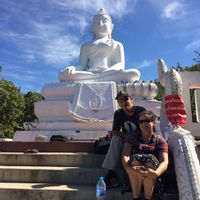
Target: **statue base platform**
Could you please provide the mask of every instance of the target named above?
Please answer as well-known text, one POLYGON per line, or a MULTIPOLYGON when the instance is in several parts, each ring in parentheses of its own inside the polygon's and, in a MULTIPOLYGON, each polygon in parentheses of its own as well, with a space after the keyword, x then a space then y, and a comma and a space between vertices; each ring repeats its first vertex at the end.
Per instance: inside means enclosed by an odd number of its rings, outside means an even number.
POLYGON ((39 102, 35 103, 35 112, 39 122, 30 122, 24 123, 25 131, 17 131, 14 136, 13 141, 35 142, 39 138, 45 142, 48 142, 53 135, 60 135, 65 136, 70 140, 75 140, 79 139, 84 140, 86 139, 91 140, 95 140, 108 134, 108 132, 112 130, 112 125, 113 115, 118 106, 115 97, 118 91, 123 90, 127 91, 130 95, 134 97, 135 104, 144 107, 148 110, 151 110, 159 116, 160 112, 161 102, 154 100, 157 88, 154 83, 140 82, 130 83, 120 84, 113 82, 71 83, 56 83, 46 84, 42 90, 42 94, 45 99, 39 102))

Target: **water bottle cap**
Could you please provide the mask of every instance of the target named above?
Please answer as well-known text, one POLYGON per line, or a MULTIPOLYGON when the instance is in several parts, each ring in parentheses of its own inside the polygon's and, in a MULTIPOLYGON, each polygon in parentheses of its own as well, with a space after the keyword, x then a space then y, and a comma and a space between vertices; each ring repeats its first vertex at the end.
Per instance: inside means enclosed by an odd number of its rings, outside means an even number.
POLYGON ((104 180, 104 177, 102 176, 98 178, 101 180, 104 180))

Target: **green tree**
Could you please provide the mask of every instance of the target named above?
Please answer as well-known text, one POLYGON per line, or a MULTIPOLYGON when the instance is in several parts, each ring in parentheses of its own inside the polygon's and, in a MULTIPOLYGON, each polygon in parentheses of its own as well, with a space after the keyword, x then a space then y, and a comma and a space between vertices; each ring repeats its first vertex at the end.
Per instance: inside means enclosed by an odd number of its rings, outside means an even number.
POLYGON ((195 53, 197 57, 193 59, 197 64, 200 64, 200 52, 198 51, 194 51, 194 53, 195 53))
POLYGON ((0 79, 0 137, 7 137, 12 138, 15 131, 21 128, 22 127, 24 112, 25 105, 23 96, 20 92, 20 89, 19 89, 11 82, 4 79, 0 79))
POLYGON ((156 100, 161 101, 162 101, 162 100, 164 96, 165 90, 164 88, 157 79, 155 80, 154 81, 158 88, 158 92, 155 98, 156 100))
POLYGON ((34 119, 38 119, 37 118, 34 112, 34 103, 43 99, 42 97, 43 96, 38 93, 29 91, 28 93, 24 95, 25 101, 25 107, 24 120, 22 121, 26 122, 30 122, 36 120, 34 119))
POLYGON ((186 71, 200 71, 200 64, 194 64, 190 67, 186 66, 187 67, 181 67, 181 70, 179 70, 183 72, 186 71))

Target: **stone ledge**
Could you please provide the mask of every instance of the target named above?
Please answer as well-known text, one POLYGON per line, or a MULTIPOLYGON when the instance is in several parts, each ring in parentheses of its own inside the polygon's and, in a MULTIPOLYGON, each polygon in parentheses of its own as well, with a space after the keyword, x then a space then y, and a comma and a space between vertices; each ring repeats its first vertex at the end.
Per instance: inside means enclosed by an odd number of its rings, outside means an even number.
POLYGON ((0 142, 0 151, 7 152, 23 152, 27 150, 28 149, 36 149, 40 152, 82 152, 93 153, 94 151, 94 140, 87 141, 81 140, 75 140, 77 141, 58 142, 0 142))

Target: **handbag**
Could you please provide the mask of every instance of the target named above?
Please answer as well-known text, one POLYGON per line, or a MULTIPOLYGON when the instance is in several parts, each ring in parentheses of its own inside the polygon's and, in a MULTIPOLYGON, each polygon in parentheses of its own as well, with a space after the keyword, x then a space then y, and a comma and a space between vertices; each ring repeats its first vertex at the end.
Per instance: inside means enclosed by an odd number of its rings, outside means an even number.
POLYGON ((106 136, 102 137, 95 141, 94 148, 94 152, 97 154, 106 154, 109 148, 112 137, 112 133, 109 132, 106 136))

